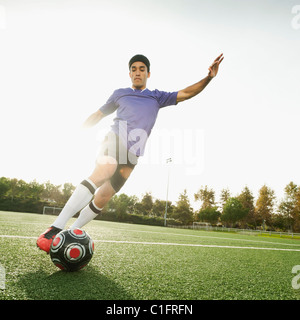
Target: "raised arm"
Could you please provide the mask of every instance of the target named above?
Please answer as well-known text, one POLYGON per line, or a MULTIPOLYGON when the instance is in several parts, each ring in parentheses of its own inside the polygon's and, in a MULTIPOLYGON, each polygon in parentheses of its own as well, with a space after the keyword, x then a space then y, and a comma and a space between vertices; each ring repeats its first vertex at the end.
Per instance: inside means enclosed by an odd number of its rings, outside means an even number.
POLYGON ((178 91, 177 100, 177 102, 181 102, 191 98, 195 96, 200 93, 217 74, 218 72, 219 67, 220 63, 224 60, 223 54, 222 54, 217 57, 209 68, 209 72, 207 76, 200 81, 182 90, 178 91))
POLYGON ((99 110, 97 110, 97 111, 90 115, 83 124, 83 128, 88 128, 93 126, 97 124, 101 119, 105 117, 105 114, 99 110))

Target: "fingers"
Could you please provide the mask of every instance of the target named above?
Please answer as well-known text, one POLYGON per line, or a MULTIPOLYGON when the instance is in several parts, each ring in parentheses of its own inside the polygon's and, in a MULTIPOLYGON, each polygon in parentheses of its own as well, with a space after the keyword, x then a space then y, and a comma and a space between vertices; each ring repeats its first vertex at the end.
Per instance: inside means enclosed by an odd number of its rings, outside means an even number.
POLYGON ((208 68, 214 68, 215 66, 219 64, 219 63, 220 62, 216 61, 214 62, 213 62, 211 66, 208 68))
POLYGON ((224 59, 225 58, 221 55, 224 55, 222 54, 216 59, 215 60, 210 67, 212 68, 217 65, 218 66, 224 59), (222 56, 222 59, 221 57, 222 56))
POLYGON ((223 53, 219 55, 214 61, 212 65, 214 65, 216 63, 220 64, 223 60, 224 58, 223 53))
POLYGON ((222 53, 213 61, 215 62, 220 60, 220 59, 223 60, 223 59, 222 56, 223 58, 223 53, 222 53), (222 59, 221 59, 221 58, 222 58, 222 59))
POLYGON ((224 59, 223 53, 219 55, 209 67, 208 69, 210 74, 212 74, 216 75, 218 72, 218 68, 220 64, 224 59))

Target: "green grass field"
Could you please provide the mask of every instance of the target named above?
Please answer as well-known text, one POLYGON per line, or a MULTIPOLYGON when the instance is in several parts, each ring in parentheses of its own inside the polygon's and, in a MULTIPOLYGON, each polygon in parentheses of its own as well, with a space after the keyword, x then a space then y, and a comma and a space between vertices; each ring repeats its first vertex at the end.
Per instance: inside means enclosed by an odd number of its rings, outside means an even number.
POLYGON ((5 270, 5 288, 0 289, 0 300, 23 299, 45 300, 51 299, 144 300, 209 300, 213 299, 226 300, 236 299, 243 300, 255 299, 264 300, 300 300, 300 289, 293 288, 292 281, 297 274, 292 274, 292 268, 296 265, 300 265, 300 240, 266 238, 217 232, 186 230, 98 221, 93 221, 84 228, 95 241, 95 253, 89 265, 83 270, 72 273, 63 272, 53 265, 48 255, 37 249, 35 242, 37 237, 53 222, 55 217, 24 213, 0 212, 0 260, 2 271, 5 270))

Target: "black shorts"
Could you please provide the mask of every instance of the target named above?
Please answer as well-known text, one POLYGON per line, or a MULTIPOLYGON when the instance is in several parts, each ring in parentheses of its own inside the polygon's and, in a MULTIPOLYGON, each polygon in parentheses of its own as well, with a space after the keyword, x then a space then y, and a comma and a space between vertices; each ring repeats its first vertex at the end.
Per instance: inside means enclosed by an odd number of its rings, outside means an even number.
POLYGON ((100 151, 98 157, 105 156, 109 156, 113 158, 121 165, 127 165, 127 166, 132 168, 137 164, 138 160, 138 156, 137 156, 129 151, 128 151, 126 146, 125 146, 121 140, 118 135, 111 131, 105 137, 101 145, 100 151))
POLYGON ((105 137, 104 141, 102 143, 98 159, 101 159, 101 156, 109 156, 115 159, 118 163, 117 168, 114 174, 110 180, 112 186, 117 193, 125 183, 127 179, 122 176, 121 172, 124 167, 134 168, 138 161, 138 156, 135 155, 127 150, 127 148, 120 140, 118 135, 113 132, 109 132, 105 137))

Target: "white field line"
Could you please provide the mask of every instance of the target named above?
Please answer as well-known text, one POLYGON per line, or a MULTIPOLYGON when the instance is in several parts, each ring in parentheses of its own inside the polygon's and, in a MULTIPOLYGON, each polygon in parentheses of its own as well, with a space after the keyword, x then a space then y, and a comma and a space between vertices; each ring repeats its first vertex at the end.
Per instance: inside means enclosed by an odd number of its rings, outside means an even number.
MULTIPOLYGON (((236 249, 246 249, 259 250, 280 251, 296 252, 300 252, 300 249, 290 249, 276 248, 254 247, 231 246, 212 245, 194 244, 192 244, 172 243, 158 242, 147 242, 127 241, 105 240, 94 240, 94 242, 106 243, 123 244, 133 244, 150 245, 154 245, 175 246, 197 247, 215 248, 236 249)), ((35 237, 22 236, 8 235, 0 235, 0 238, 8 238, 29 239, 38 239, 35 237)))
POLYGON ((193 244, 172 243, 152 242, 145 242, 125 241, 104 240, 94 240, 94 242, 111 243, 134 244, 153 245, 157 245, 178 246, 197 247, 218 248, 241 249, 248 249, 261 250, 282 251, 293 251, 300 252, 300 249, 293 249, 273 248, 253 247, 230 246, 211 245, 193 244))
MULTIPOLYGON (((289 243, 275 242, 268 241, 264 240, 240 239, 242 238, 240 238, 221 237, 202 235, 195 235, 178 233, 170 232, 165 232, 162 234, 166 235, 171 235, 187 237, 204 238, 213 239, 228 240, 235 241, 250 242, 255 243, 272 244, 286 246, 293 246, 300 247, 300 244, 289 243)), ((111 227, 111 229, 124 231, 129 232, 148 233, 157 234, 161 234, 163 233, 161 232, 156 231, 138 230, 122 228, 117 228, 111 227)), ((32 222, 23 222, 22 220, 22 224, 44 224, 46 223, 32 222)), ((1 221, 1 219, 0 220, 1 222, 9 223, 10 224, 14 224, 19 221, 5 221, 5 220, 1 221)))
POLYGON ((152 231, 134 230, 130 230, 122 228, 113 228, 111 229, 117 230, 121 230, 133 232, 150 233, 167 235, 171 235, 189 237, 204 238, 215 239, 226 240, 239 241, 256 243, 273 244, 279 245, 294 246, 300 246, 300 244, 285 243, 275 242, 260 240, 244 239, 238 238, 222 237, 218 237, 202 235, 195 235, 176 233, 166 232, 164 233, 156 231, 152 231))
POLYGON ((14 235, 0 235, 0 238, 10 238, 25 239, 37 239, 37 237, 22 236, 14 235))

